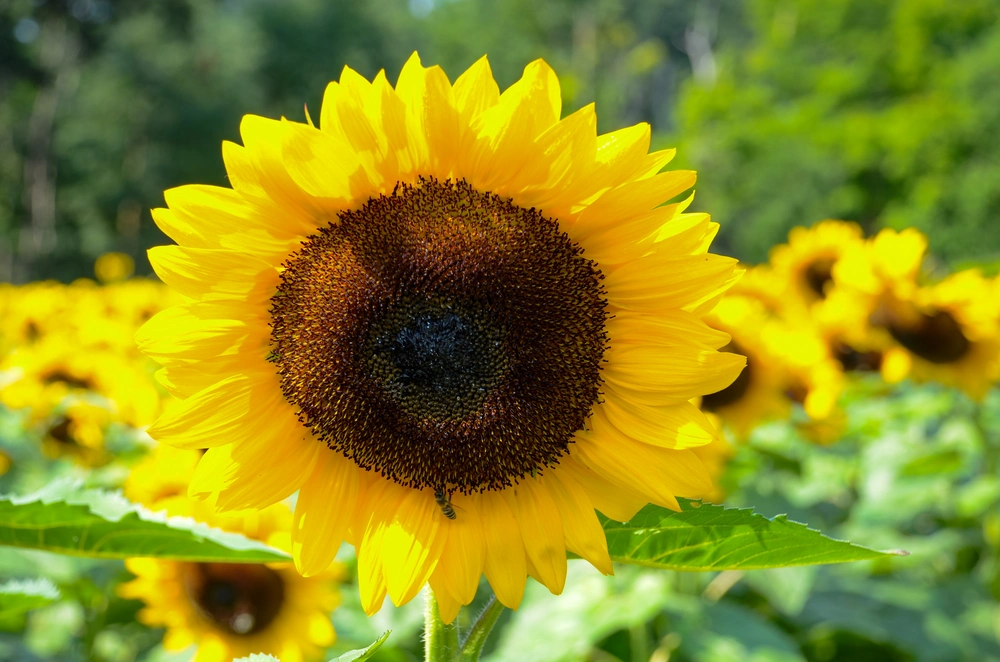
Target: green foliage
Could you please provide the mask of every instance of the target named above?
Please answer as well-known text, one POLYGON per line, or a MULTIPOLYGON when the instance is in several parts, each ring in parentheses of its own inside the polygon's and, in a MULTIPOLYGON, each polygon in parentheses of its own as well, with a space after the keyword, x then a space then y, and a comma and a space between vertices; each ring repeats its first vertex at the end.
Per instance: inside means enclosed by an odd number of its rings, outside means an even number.
POLYGON ((896 0, 874 3, 863 0, 752 0, 749 25, 754 35, 750 45, 720 43, 718 78, 688 81, 682 97, 677 135, 681 156, 699 169, 699 204, 722 223, 721 245, 744 260, 763 262, 771 245, 782 242, 790 228, 828 218, 856 219, 869 229, 916 226, 929 236, 932 251, 951 261, 994 259, 1000 254, 1000 234, 995 231, 1000 213, 1000 168, 995 157, 1000 150, 1000 87, 996 83, 996 63, 1000 57, 1000 5, 992 1, 896 0))
POLYGON ((350 651, 339 656, 329 662, 361 662, 371 659, 382 646, 389 637, 392 631, 386 631, 375 641, 370 645, 363 649, 350 651))
POLYGON ((791 521, 782 515, 770 519, 754 513, 751 509, 737 509, 685 500, 681 500, 682 509, 679 513, 649 504, 627 523, 603 519, 603 526, 607 535, 610 555, 614 561, 665 569, 698 571, 772 568, 869 560, 901 554, 897 552, 881 552, 827 537, 803 524, 791 521))
POLYGON ((0 630, 16 630, 23 627, 25 614, 30 611, 51 604, 61 597, 58 589, 48 579, 35 579, 31 580, 10 580, 0 584, 0 630))
POLYGON ((82 490, 79 484, 72 481, 57 481, 37 492, 26 496, 0 496, 0 545, 35 549, 66 554, 104 558, 154 557, 167 559, 208 562, 259 563, 290 560, 286 554, 238 534, 220 531, 186 518, 168 517, 163 513, 153 513, 140 506, 130 503, 119 494, 95 490, 82 490))

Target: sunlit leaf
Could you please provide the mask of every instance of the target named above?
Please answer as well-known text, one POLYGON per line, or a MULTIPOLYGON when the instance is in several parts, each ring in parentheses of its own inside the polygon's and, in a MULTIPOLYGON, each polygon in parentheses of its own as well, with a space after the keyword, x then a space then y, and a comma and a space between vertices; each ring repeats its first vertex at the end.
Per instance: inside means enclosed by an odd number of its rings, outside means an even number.
POLYGON ((700 571, 765 568, 850 562, 903 554, 899 552, 883 552, 826 537, 819 532, 781 516, 769 519, 748 509, 729 508, 681 499, 682 511, 678 512, 650 505, 642 509, 631 521, 624 523, 602 519, 613 561, 667 569, 700 571))
POLYGON ((385 642, 391 634, 391 631, 386 631, 374 642, 366 648, 349 651, 330 661, 331 662, 362 662, 371 658, 385 642))
POLYGON ((118 493, 82 489, 77 482, 57 481, 28 496, 0 496, 0 545, 28 548, 73 555, 103 558, 153 557, 186 561, 263 563, 290 560, 286 554, 242 535, 220 531, 185 517, 168 517, 131 503, 118 493))
POLYGON ((48 579, 32 579, 30 580, 10 580, 0 585, 0 630, 10 630, 19 629, 23 624, 24 615, 30 611, 50 604, 62 597, 59 591, 48 579))

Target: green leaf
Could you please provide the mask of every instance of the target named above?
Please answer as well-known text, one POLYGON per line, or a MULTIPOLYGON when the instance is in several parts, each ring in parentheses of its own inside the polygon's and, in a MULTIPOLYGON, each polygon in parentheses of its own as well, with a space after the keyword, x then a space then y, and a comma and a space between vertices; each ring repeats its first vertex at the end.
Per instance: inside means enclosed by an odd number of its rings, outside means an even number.
POLYGON ((829 538, 803 524, 789 521, 784 515, 769 519, 748 509, 727 508, 695 501, 681 500, 682 511, 677 512, 651 505, 644 507, 630 522, 622 523, 602 518, 611 557, 613 561, 667 569, 698 571, 743 570, 846 562, 873 559, 891 555, 905 555, 905 552, 883 552, 829 538))
POLYGON ((289 561, 287 554, 244 536, 215 529, 186 517, 167 517, 165 513, 154 513, 141 506, 129 502, 119 493, 82 489, 78 482, 61 480, 54 482, 37 492, 26 496, 0 496, 0 545, 35 549, 80 556, 121 559, 133 557, 152 557, 185 561, 262 563, 289 561))
POLYGON ((16 630, 23 626, 25 614, 30 611, 47 605, 60 599, 61 595, 58 589, 47 579, 34 579, 30 580, 10 580, 0 585, 0 629, 7 630, 16 630))
POLYGON ((366 648, 349 651, 330 661, 331 662, 362 662, 371 658, 375 653, 385 642, 391 634, 391 630, 385 632, 374 642, 366 648))
POLYGON ((238 658, 234 658, 233 662, 280 662, 279 658, 273 656, 268 654, 257 653, 244 657, 238 658))

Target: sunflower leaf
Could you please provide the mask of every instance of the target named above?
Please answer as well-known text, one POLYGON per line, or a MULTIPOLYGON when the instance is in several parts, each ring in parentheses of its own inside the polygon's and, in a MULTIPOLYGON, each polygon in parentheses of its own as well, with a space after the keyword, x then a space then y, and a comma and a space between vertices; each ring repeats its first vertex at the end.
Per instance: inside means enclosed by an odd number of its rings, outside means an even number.
POLYGON ((0 630, 12 631, 20 629, 24 623, 24 617, 27 612, 47 605, 60 599, 61 595, 58 589, 47 579, 33 579, 29 580, 11 580, 0 584, 0 630))
POLYGON ((215 529, 186 517, 168 517, 164 512, 156 513, 128 501, 120 493, 82 488, 78 481, 58 480, 36 492, 25 496, 0 495, 0 545, 34 549, 79 556, 121 559, 133 557, 151 557, 187 561, 264 563, 290 560, 285 553, 240 535, 215 529))
POLYGON ((680 500, 682 511, 676 512, 649 504, 628 522, 623 523, 601 518, 607 537, 609 550, 612 561, 666 569, 698 571, 743 570, 849 562, 906 554, 900 551, 884 552, 833 539, 781 515, 771 519, 755 513, 752 509, 730 508, 694 501, 680 500))
POLYGON ((390 629, 381 635, 378 639, 366 648, 349 651, 328 662, 362 662, 370 659, 385 642, 391 633, 390 629))

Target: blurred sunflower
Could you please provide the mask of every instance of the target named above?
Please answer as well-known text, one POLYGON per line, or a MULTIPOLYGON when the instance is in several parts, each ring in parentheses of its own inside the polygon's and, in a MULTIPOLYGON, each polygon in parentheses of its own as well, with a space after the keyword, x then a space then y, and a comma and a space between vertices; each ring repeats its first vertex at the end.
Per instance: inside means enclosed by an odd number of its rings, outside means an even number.
POLYGON ((741 296, 758 300, 769 315, 774 316, 780 315, 785 308, 785 298, 786 282, 767 264, 747 267, 743 275, 728 292, 726 296, 741 296))
POLYGON ((702 497, 705 502, 721 504, 726 496, 726 491, 721 483, 726 468, 734 453, 734 449, 727 440, 722 425, 722 421, 717 415, 709 413, 707 417, 717 431, 717 438, 708 444, 692 447, 693 451, 705 465, 712 478, 713 484, 713 490, 702 497))
POLYGON ((69 457, 84 466, 93 467, 103 464, 110 458, 105 450, 105 434, 112 417, 107 408, 81 399, 73 398, 59 406, 47 422, 42 439, 42 452, 50 458, 69 457))
POLYGON ((731 341, 722 350, 745 356, 747 361, 746 366, 734 382, 717 392, 705 395, 701 402, 702 409, 716 414, 733 429, 739 437, 745 438, 756 425, 766 420, 787 415, 788 405, 785 395, 787 378, 776 348, 773 347, 775 322, 759 299, 729 293, 705 319, 709 326, 731 335, 731 341))
POLYGON ((693 171, 661 171, 675 152, 649 152, 650 128, 644 124, 598 136, 592 105, 561 120, 558 78, 542 60, 531 63, 519 81, 501 94, 484 57, 452 84, 439 67, 424 68, 414 53, 393 88, 380 72, 371 83, 348 68, 325 91, 319 126, 247 116, 240 127, 244 146, 225 143, 223 153, 233 190, 193 185, 165 192, 169 209, 154 210, 156 224, 181 245, 150 250, 153 266, 163 280, 196 301, 158 314, 136 336, 141 347, 165 366, 158 379, 185 402, 148 430, 154 438, 185 448, 210 448, 196 470, 191 494, 213 497, 221 510, 259 508, 299 491, 292 530, 294 561, 306 576, 324 571, 344 538, 356 546, 362 604, 369 614, 378 609, 387 593, 396 604, 406 603, 429 581, 448 623, 473 597, 483 572, 503 605, 518 607, 528 574, 556 593, 564 588, 567 548, 609 574, 612 568, 595 507, 613 519, 627 520, 647 502, 678 509, 677 496, 700 496, 712 490, 709 474, 691 449, 718 437, 713 426, 689 399, 721 390, 736 378, 745 359, 716 351, 730 340, 700 320, 739 274, 734 260, 706 253, 718 227, 704 214, 684 214, 689 201, 659 206, 694 185, 693 171))
POLYGON ((898 380, 908 376, 919 382, 934 381, 963 389, 973 398, 981 400, 992 385, 1000 379, 1000 302, 994 295, 992 283, 975 270, 968 270, 951 275, 937 284, 920 288, 907 297, 887 297, 871 320, 890 336, 893 342, 884 354, 889 378, 898 380))
POLYGON ((797 227, 790 230, 788 243, 776 246, 771 250, 770 261, 775 277, 786 285, 786 292, 791 295, 784 304, 808 308, 826 298, 833 284, 833 271, 836 264, 845 253, 863 244, 863 232, 857 223, 834 220, 826 220, 814 224, 811 228, 797 227))
POLYGON ((179 496, 186 496, 195 469, 202 455, 201 451, 180 449, 168 445, 160 444, 155 447, 139 462, 131 470, 123 488, 125 496, 134 502, 151 506, 164 499, 179 496))
MULTIPOLYGON (((128 559, 125 566, 137 578, 119 587, 119 594, 127 598, 141 600, 146 606, 138 612, 138 620, 148 626, 166 628, 163 645, 167 651, 182 650, 192 645, 197 645, 194 662, 223 662, 257 653, 270 654, 285 662, 319 659, 336 638, 329 615, 340 602, 334 581, 339 578, 339 570, 329 571, 320 577, 304 578, 289 564, 239 564, 180 562, 151 559, 128 559)), ((288 530, 291 525, 291 511, 282 503, 242 518, 215 517, 205 508, 183 497, 163 497, 150 506, 173 515, 189 516, 224 530, 241 533, 280 549, 289 550, 288 530)), ((156 482, 156 477, 148 474, 141 477, 156 482)), ((165 491, 147 486, 149 492, 165 491)))
POLYGON ((149 425, 159 413, 161 398, 144 367, 109 349, 77 344, 76 335, 66 334, 47 334, 43 340, 19 348, 0 360, 0 372, 6 373, 5 383, 0 384, 0 402, 13 409, 30 409, 32 422, 48 417, 66 398, 86 399, 102 406, 119 420, 135 426, 149 425))
POLYGON ((846 254, 835 270, 834 278, 854 295, 865 318, 854 345, 862 350, 882 353, 881 372, 886 382, 895 383, 907 377, 920 381, 936 381, 961 388, 974 398, 981 399, 1000 376, 1000 308, 993 283, 974 270, 959 272, 934 285, 922 286, 919 277, 927 246, 926 237, 913 228, 898 232, 885 229, 859 249, 846 254))

